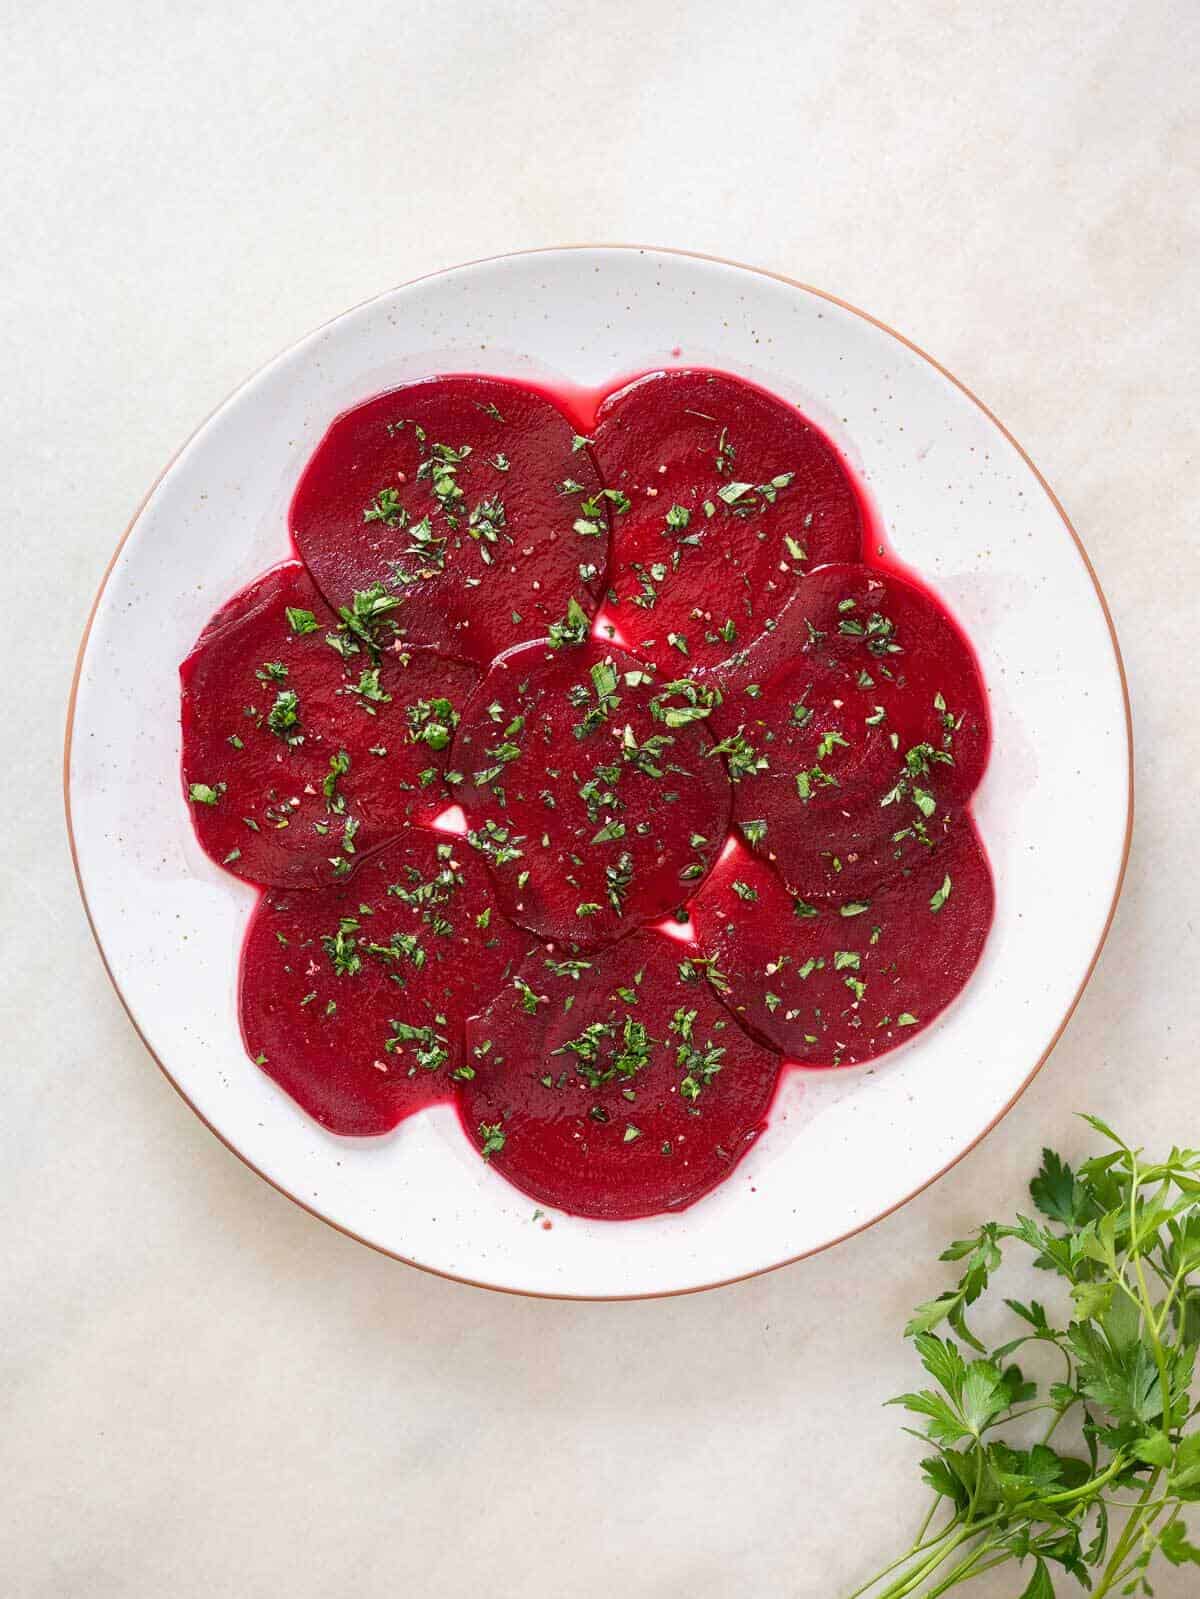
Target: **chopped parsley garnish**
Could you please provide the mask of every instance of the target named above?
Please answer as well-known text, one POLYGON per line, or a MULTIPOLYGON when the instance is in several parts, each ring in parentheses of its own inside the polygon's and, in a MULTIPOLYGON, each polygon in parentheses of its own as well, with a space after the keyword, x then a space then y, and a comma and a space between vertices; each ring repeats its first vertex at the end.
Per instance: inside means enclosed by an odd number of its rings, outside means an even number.
POLYGON ((293 635, 304 635, 317 631, 319 625, 313 612, 304 608, 288 606, 286 610, 286 616, 293 635))
POLYGON ((611 820, 598 830, 591 840, 591 844, 597 844, 616 841, 622 839, 626 834, 626 824, 618 820, 611 820))
POLYGON ((342 918, 335 934, 324 936, 321 941, 324 949, 331 962, 335 974, 339 976, 355 976, 361 971, 362 963, 356 935, 361 925, 356 918, 342 918))
POLYGON ((836 777, 826 772, 818 762, 808 769, 795 774, 795 783, 797 794, 801 801, 807 803, 819 789, 838 786, 836 777))
POLYGON ((339 779, 350 770, 351 760, 347 751, 341 750, 330 758, 329 765, 330 769, 323 780, 322 787, 327 809, 330 813, 340 814, 344 812, 346 805, 345 797, 338 792, 339 779))
POLYGON ((736 783, 743 779, 755 776, 769 767, 768 757, 759 754, 746 738, 744 727, 740 727, 736 732, 705 751, 706 756, 725 755, 730 779, 736 783))
POLYGON ((429 482, 431 492, 452 527, 458 527, 457 508, 465 493, 457 481, 458 467, 472 454, 472 447, 467 444, 456 447, 438 442, 430 444, 429 452, 418 468, 417 479, 429 482))
MULTIPOLYGON (((498 543, 506 525, 506 515, 503 503, 497 495, 479 502, 470 512, 467 527, 468 534, 484 545, 498 543)), ((490 564, 491 556, 487 549, 483 547, 481 554, 485 562, 490 564)))
POLYGON ((501 1123, 490 1124, 481 1122, 478 1129, 478 1135, 481 1141, 481 1153, 484 1160, 488 1161, 493 1154, 501 1152, 504 1148, 507 1140, 501 1123))
MULTIPOLYGON (((388 593, 381 583, 377 582, 365 590, 355 592, 351 605, 339 607, 338 614, 346 634, 365 645, 373 654, 380 648, 380 636, 385 627, 395 631, 395 625, 389 614, 403 603, 400 598, 388 593)), ((341 653, 346 654, 347 650, 343 646, 341 653)))
POLYGON ((577 690, 578 702, 588 706, 583 719, 574 728, 575 738, 582 740, 597 730, 621 704, 618 692, 618 674, 610 658, 594 663, 590 670, 590 679, 596 703, 591 705, 586 687, 579 684, 577 690))
POLYGON ((377 705, 391 702, 391 695, 382 688, 379 667, 363 669, 357 684, 347 685, 346 692, 356 697, 360 707, 370 715, 375 715, 377 705))
POLYGON ((522 1009, 527 1015, 536 1015, 539 1006, 548 1003, 547 997, 536 993, 526 980, 517 975, 512 978, 514 986, 520 996, 522 1009))
POLYGON ((303 734, 297 731, 300 718, 300 704, 298 695, 294 689, 280 690, 266 718, 266 723, 270 731, 291 747, 303 741, 303 734))
POLYGON ((409 704, 406 709, 410 740, 415 743, 423 743, 436 752, 447 748, 460 721, 460 713, 456 711, 449 699, 440 697, 430 700, 422 699, 409 704))
POLYGON ((950 896, 952 887, 952 878, 946 873, 941 884, 931 897, 929 903, 931 912, 939 913, 950 896))
POLYGON ((363 509, 363 522, 369 523, 378 521, 392 527, 402 526, 407 514, 401 504, 398 489, 388 486, 379 491, 372 502, 363 509))
POLYGON ((634 871, 632 858, 628 851, 622 851, 616 863, 605 866, 606 892, 609 903, 618 914, 623 910, 625 896, 633 879, 634 871))
POLYGON ((565 619, 551 623, 548 629, 548 642, 551 648, 556 649, 582 644, 587 639, 589 628, 589 618, 577 601, 573 597, 569 600, 565 619))
POLYGON ((415 557, 419 564, 416 570, 409 570, 399 561, 391 562, 394 580, 402 584, 407 585, 435 576, 445 569, 447 539, 434 533, 432 522, 428 515, 408 527, 409 542, 402 553, 406 557, 415 557))
POLYGON ((367 952, 398 966, 407 960, 416 970, 421 970, 426 962, 427 954, 417 934, 393 931, 388 942, 371 942, 366 945, 367 952))
POLYGON ((680 1085, 680 1094, 689 1105, 694 1105, 704 1088, 709 1087, 721 1069, 726 1048, 716 1046, 711 1039, 702 1047, 694 1038, 694 1026, 697 1010, 681 1008, 676 1010, 668 1029, 680 1039, 676 1054, 676 1065, 685 1075, 680 1085))
POLYGON ((523 835, 510 835, 509 829, 501 826, 491 819, 487 819, 480 829, 467 831, 467 840, 470 845, 488 858, 494 866, 500 866, 522 858, 523 851, 517 846, 524 841, 523 835))
POLYGON ((685 678, 672 681, 662 686, 650 702, 651 717, 670 728, 676 728, 707 718, 722 701, 720 691, 715 688, 698 684, 690 679, 685 678), (667 702, 681 698, 683 704, 671 704, 667 702))
POLYGON ((584 959, 572 959, 556 960, 546 957, 544 963, 554 976, 566 976, 577 982, 582 972, 591 968, 592 962, 584 959))
POLYGON ((406 1045, 416 1044, 413 1054, 417 1067, 432 1072, 441 1068, 449 1058, 448 1039, 429 1026, 414 1026, 401 1020, 389 1020, 391 1035, 384 1044, 386 1052, 404 1055, 406 1045))
POLYGON ((615 513, 622 514, 630 509, 630 500, 621 490, 605 487, 580 503, 580 515, 573 523, 573 530, 582 537, 599 537, 605 530, 603 502, 606 498, 612 505, 615 513))

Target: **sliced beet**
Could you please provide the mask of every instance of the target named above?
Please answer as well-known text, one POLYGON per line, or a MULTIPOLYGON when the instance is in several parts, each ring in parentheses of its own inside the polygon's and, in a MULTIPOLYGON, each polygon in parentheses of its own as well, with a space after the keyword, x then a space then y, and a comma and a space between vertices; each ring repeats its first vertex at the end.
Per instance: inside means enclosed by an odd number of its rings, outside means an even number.
POLYGON ((723 745, 734 781, 734 818, 752 849, 775 862, 787 882, 802 893, 837 892, 844 872, 852 876, 862 856, 874 852, 887 832, 900 826, 890 810, 881 808, 880 799, 896 782, 897 759, 885 731, 844 672, 815 666, 804 676, 802 660, 764 688, 760 697, 746 706, 746 719, 731 726, 724 705, 712 715, 722 720, 723 745))
POLYGON ((860 897, 818 906, 788 892, 771 869, 739 846, 725 854, 691 907, 697 940, 731 1011, 753 1035, 793 1060, 816 1067, 862 1063, 895 1047, 929 1024, 959 994, 978 962, 991 923, 994 900, 992 878, 985 855, 968 813, 957 813, 936 846, 911 857, 909 865, 860 897))
POLYGON ((457 791, 474 845, 489 861, 502 907, 513 920, 545 937, 594 947, 672 911, 691 895, 718 855, 729 829, 730 795, 726 772, 703 725, 704 704, 690 704, 688 684, 655 682, 649 668, 624 651, 587 641, 556 650, 543 643, 523 646, 498 658, 465 708, 452 756, 463 781, 457 791))
POLYGON ((243 952, 240 988, 240 1019, 247 1050, 267 1074, 325 1128, 344 1135, 381 1135, 424 1105, 451 1097, 454 1083, 473 1068, 465 1043, 465 1016, 489 1000, 532 946, 531 937, 512 928, 495 907, 487 874, 461 838, 415 827, 364 863, 354 882, 310 891, 265 892, 250 921, 243 952))
POLYGON ((387 610, 355 616, 353 625, 342 624, 321 599, 303 565, 289 561, 242 590, 212 618, 182 666, 183 783, 200 843, 212 858, 248 881, 284 887, 309 887, 351 876, 365 855, 399 833, 410 819, 427 819, 447 802, 441 779, 455 720, 480 674, 473 666, 426 649, 396 649, 387 610))
POLYGON ((668 671, 718 665, 769 627, 791 597, 803 573, 822 562, 857 560, 862 551, 863 519, 859 498, 831 443, 794 407, 738 378, 717 372, 679 370, 649 374, 609 397, 600 409, 594 449, 606 482, 631 500, 630 509, 616 522, 609 578, 612 616, 628 646, 668 671))
POLYGON ((530 957, 482 1015, 472 1018, 467 1035, 477 1074, 459 1085, 459 1106, 466 1133, 504 1177, 534 1198, 578 1215, 623 1219, 683 1208, 725 1179, 764 1126, 779 1067, 779 1055, 754 1043, 730 1018, 693 964, 695 948, 648 929, 590 956, 543 952, 530 957))
POLYGON ((986 697, 972 653, 953 622, 927 593, 893 574, 861 565, 833 565, 806 577, 773 632, 749 646, 741 660, 704 678, 721 687, 725 699, 710 715, 711 728, 736 752, 735 818, 750 846, 773 861, 789 886, 804 895, 852 894, 877 873, 880 861, 904 861, 910 846, 921 849, 942 812, 964 806, 981 778, 990 745, 986 697))
POLYGON ((450 651, 481 664, 515 643, 545 635, 575 597, 590 615, 604 587, 610 507, 589 449, 550 400, 516 383, 485 376, 440 377, 402 386, 343 413, 331 426, 299 480, 289 518, 296 545, 326 597, 335 607, 350 603, 354 593, 380 583, 404 601, 398 617, 409 639, 450 651))

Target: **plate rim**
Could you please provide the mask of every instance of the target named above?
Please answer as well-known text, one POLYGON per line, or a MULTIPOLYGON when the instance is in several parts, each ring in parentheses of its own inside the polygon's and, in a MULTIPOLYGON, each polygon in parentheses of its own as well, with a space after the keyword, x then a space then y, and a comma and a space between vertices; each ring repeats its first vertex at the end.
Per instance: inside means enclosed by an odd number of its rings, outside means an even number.
POLYGON ((935 1184, 988 1137, 1019 1100, 1050 1057, 1069 1024, 1092 977, 1110 931, 1125 882, 1130 853, 1135 808, 1134 747, 1131 703, 1125 666, 1109 603, 1087 549, 1054 490, 1021 443, 979 396, 931 354, 888 323, 834 293, 776 271, 708 253, 668 246, 596 241, 532 247, 472 259, 409 278, 339 311, 270 356, 225 395, 197 424, 166 461, 139 502, 107 562, 88 611, 78 649, 69 692, 64 737, 62 781, 67 838, 76 884, 89 928, 106 975, 138 1039, 168 1083, 211 1134, 248 1169, 294 1205, 333 1230, 387 1258, 439 1278, 466 1286, 523 1298, 602 1303, 663 1299, 710 1291, 778 1271, 833 1248, 891 1216, 935 1184), (889 1206, 833 1238, 780 1261, 731 1276, 683 1287, 627 1294, 592 1294, 540 1291, 487 1282, 418 1262, 359 1234, 317 1210, 264 1172, 202 1113, 151 1046, 109 963, 84 886, 73 822, 71 787, 71 762, 77 699, 83 664, 98 609, 120 554, 158 487, 200 431, 243 390, 290 350, 363 307, 419 283, 471 267, 535 255, 557 254, 577 250, 617 250, 698 260, 768 278, 836 305, 892 337, 945 378, 984 414, 1016 451, 1046 495, 1078 551, 1101 608, 1117 668, 1125 725, 1126 811, 1120 863, 1108 911, 1083 977, 1046 1045, 1016 1089, 991 1120, 934 1173, 889 1206))

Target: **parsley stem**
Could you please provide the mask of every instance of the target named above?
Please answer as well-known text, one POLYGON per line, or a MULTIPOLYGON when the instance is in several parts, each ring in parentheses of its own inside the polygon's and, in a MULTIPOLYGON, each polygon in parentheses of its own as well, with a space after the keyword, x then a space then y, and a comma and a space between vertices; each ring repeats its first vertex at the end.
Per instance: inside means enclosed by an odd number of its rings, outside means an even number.
POLYGON ((1045 1432, 1042 1439, 1043 1444, 1047 1444, 1061 1422, 1078 1401, 1073 1398, 1066 1406, 1056 1407, 1056 1412, 1054 1418, 1045 1432))
POLYGON ((925 1599, 935 1599, 952 1587, 962 1584, 994 1566, 1005 1562, 1010 1557, 1007 1553, 983 1565, 978 1564, 988 1553, 998 1546, 990 1540, 986 1540, 950 1571, 942 1581, 926 1592, 925 1599))
MULTIPOLYGON (((1038 1412, 1048 1410, 1054 1410, 1061 1415, 1059 1407, 1048 1401, 1030 1405, 1023 1409, 1004 1413, 1003 1422, 1007 1424, 1038 1412)), ((994 1422, 988 1425, 993 1428, 998 1423, 994 1422)))
POLYGON ((1186 1257, 1184 1257, 1169 1285, 1168 1291, 1159 1308, 1159 1314, 1156 1324, 1156 1330, 1160 1336, 1166 1323, 1169 1312, 1185 1273, 1186 1257))
POLYGON ((914 1541, 914 1549, 922 1546, 926 1535, 935 1517, 941 1501, 940 1497, 935 1497, 932 1501, 928 1511, 923 1520, 914 1541))
MULTIPOLYGON (((941 1502, 941 1497, 935 1499, 915 1542, 904 1553, 877 1572, 865 1583, 849 1595, 846 1599, 859 1599, 884 1578, 922 1553, 943 1542, 958 1523, 957 1513, 940 1533, 926 1540, 924 1535, 941 1502)), ((887 1599, 881 1595, 879 1599, 887 1599)))
POLYGON ((1160 1379, 1162 1404, 1162 1430, 1169 1436, 1171 1429, 1171 1398, 1169 1377, 1156 1319, 1144 1272, 1137 1230, 1137 1202, 1140 1185, 1140 1175, 1136 1155, 1133 1155, 1129 1205, 1130 1217, 1129 1253, 1132 1259, 1139 1286, 1141 1301, 1140 1308, 1144 1317, 1160 1379))
MULTIPOLYGON (((904 1573, 879 1594, 878 1599, 902 1599, 911 1594, 947 1560, 959 1547, 975 1538, 1002 1518, 1002 1513, 996 1513, 972 1525, 963 1525, 956 1531, 954 1522, 931 1549, 915 1570, 904 1573)), ((868 1587, 872 1587, 887 1571, 880 1573, 868 1587)), ((915 1551, 910 1551, 906 1559, 910 1559, 915 1551)))
POLYGON ((1160 1473, 1156 1468, 1146 1484, 1135 1508, 1131 1513, 1106 1565, 1099 1584, 1093 1592, 1092 1599, 1103 1599, 1123 1578, 1122 1565, 1127 1556, 1135 1535, 1141 1532, 1146 1507, 1149 1502, 1160 1473))
POLYGON ((1128 1463, 1124 1456, 1118 1453, 1107 1469, 1097 1477, 1093 1477, 1077 1488, 1043 1496, 1042 1503, 1062 1504, 1094 1495, 1097 1489, 1102 1486, 1127 1467, 1128 1463))

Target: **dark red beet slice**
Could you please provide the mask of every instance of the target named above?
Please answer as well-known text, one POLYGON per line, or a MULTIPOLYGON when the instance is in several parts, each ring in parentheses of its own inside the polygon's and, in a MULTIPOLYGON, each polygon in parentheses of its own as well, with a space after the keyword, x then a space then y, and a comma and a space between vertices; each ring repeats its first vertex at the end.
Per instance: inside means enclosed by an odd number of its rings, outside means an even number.
POLYGON ((380 1135, 428 1103, 451 1097, 454 1081, 473 1068, 465 1046, 465 1016, 492 997, 533 944, 495 909, 487 874, 460 837, 414 828, 365 862, 353 883, 312 891, 265 892, 251 919, 243 951, 239 1013, 247 1051, 277 1083, 323 1126, 340 1135, 380 1135))
POLYGON ((332 425, 306 468, 291 503, 290 524, 296 545, 328 600, 338 607, 377 582, 402 598, 401 624, 413 641, 433 645, 482 664, 513 644, 545 635, 575 597, 590 615, 605 583, 610 505, 589 451, 551 401, 517 384, 481 376, 435 378, 394 389, 344 413, 332 425))
POLYGON ((745 720, 730 726, 724 704, 713 715, 723 720, 723 745, 734 782, 734 818, 751 848, 775 862, 788 883, 802 893, 838 892, 844 875, 849 882, 864 854, 872 854, 888 832, 900 828, 894 813, 879 802, 895 783, 899 756, 893 751, 886 732, 845 672, 809 664, 801 657, 744 707, 745 720))
POLYGON ((968 813, 957 814, 938 843, 864 897, 816 906, 789 894, 769 867, 738 847, 724 856, 691 907, 698 945, 711 962, 727 1004, 751 1034, 808 1066, 836 1066, 860 1063, 899 1045, 931 1022, 961 991, 978 961, 993 917, 993 885, 987 861, 968 813))
POLYGON ((396 652, 387 625, 390 612, 359 616, 352 627, 340 625, 299 563, 289 561, 234 596, 209 622, 181 669, 184 786, 200 843, 211 857, 248 881, 285 887, 309 887, 350 876, 366 854, 396 835, 410 819, 427 819, 447 802, 440 778, 455 720, 480 674, 474 667, 426 649, 396 652))
POLYGON ((807 576, 772 633, 752 644, 734 667, 707 675, 726 695, 709 724, 732 748, 731 769, 741 776, 735 795, 735 818, 751 846, 773 860, 789 886, 801 893, 850 896, 879 874, 878 852, 893 846, 881 859, 903 861, 910 846, 920 849, 940 810, 965 805, 983 773, 990 747, 986 697, 972 653, 950 618, 927 593, 890 573, 859 565, 834 565, 807 576))
POLYGON ((573 958, 541 953, 526 960, 514 981, 467 1030, 477 1075, 459 1086, 459 1105, 466 1132, 506 1178, 534 1198, 579 1215, 623 1219, 683 1208, 723 1180, 763 1128, 779 1067, 778 1055, 753 1043, 730 1019, 692 962, 695 947, 645 930, 593 955, 573 958), (681 964, 693 980, 681 981, 681 964))
POLYGON ((700 718, 704 706, 692 706, 678 683, 655 685, 648 667, 623 651, 589 641, 556 650, 543 643, 523 646, 497 659, 464 710, 452 757, 464 780, 457 792, 474 844, 489 861, 501 905, 514 921, 548 938, 594 947, 672 911, 695 890, 720 851, 729 827, 730 791, 724 767, 700 718))
POLYGON ((733 376, 705 371, 681 370, 650 374, 608 398, 600 409, 594 449, 606 482, 629 498, 631 506, 615 525, 609 583, 617 598, 610 611, 627 645, 668 671, 718 664, 761 633, 778 616, 805 571, 822 562, 859 559, 864 523, 856 491, 829 441, 792 406, 733 376))

